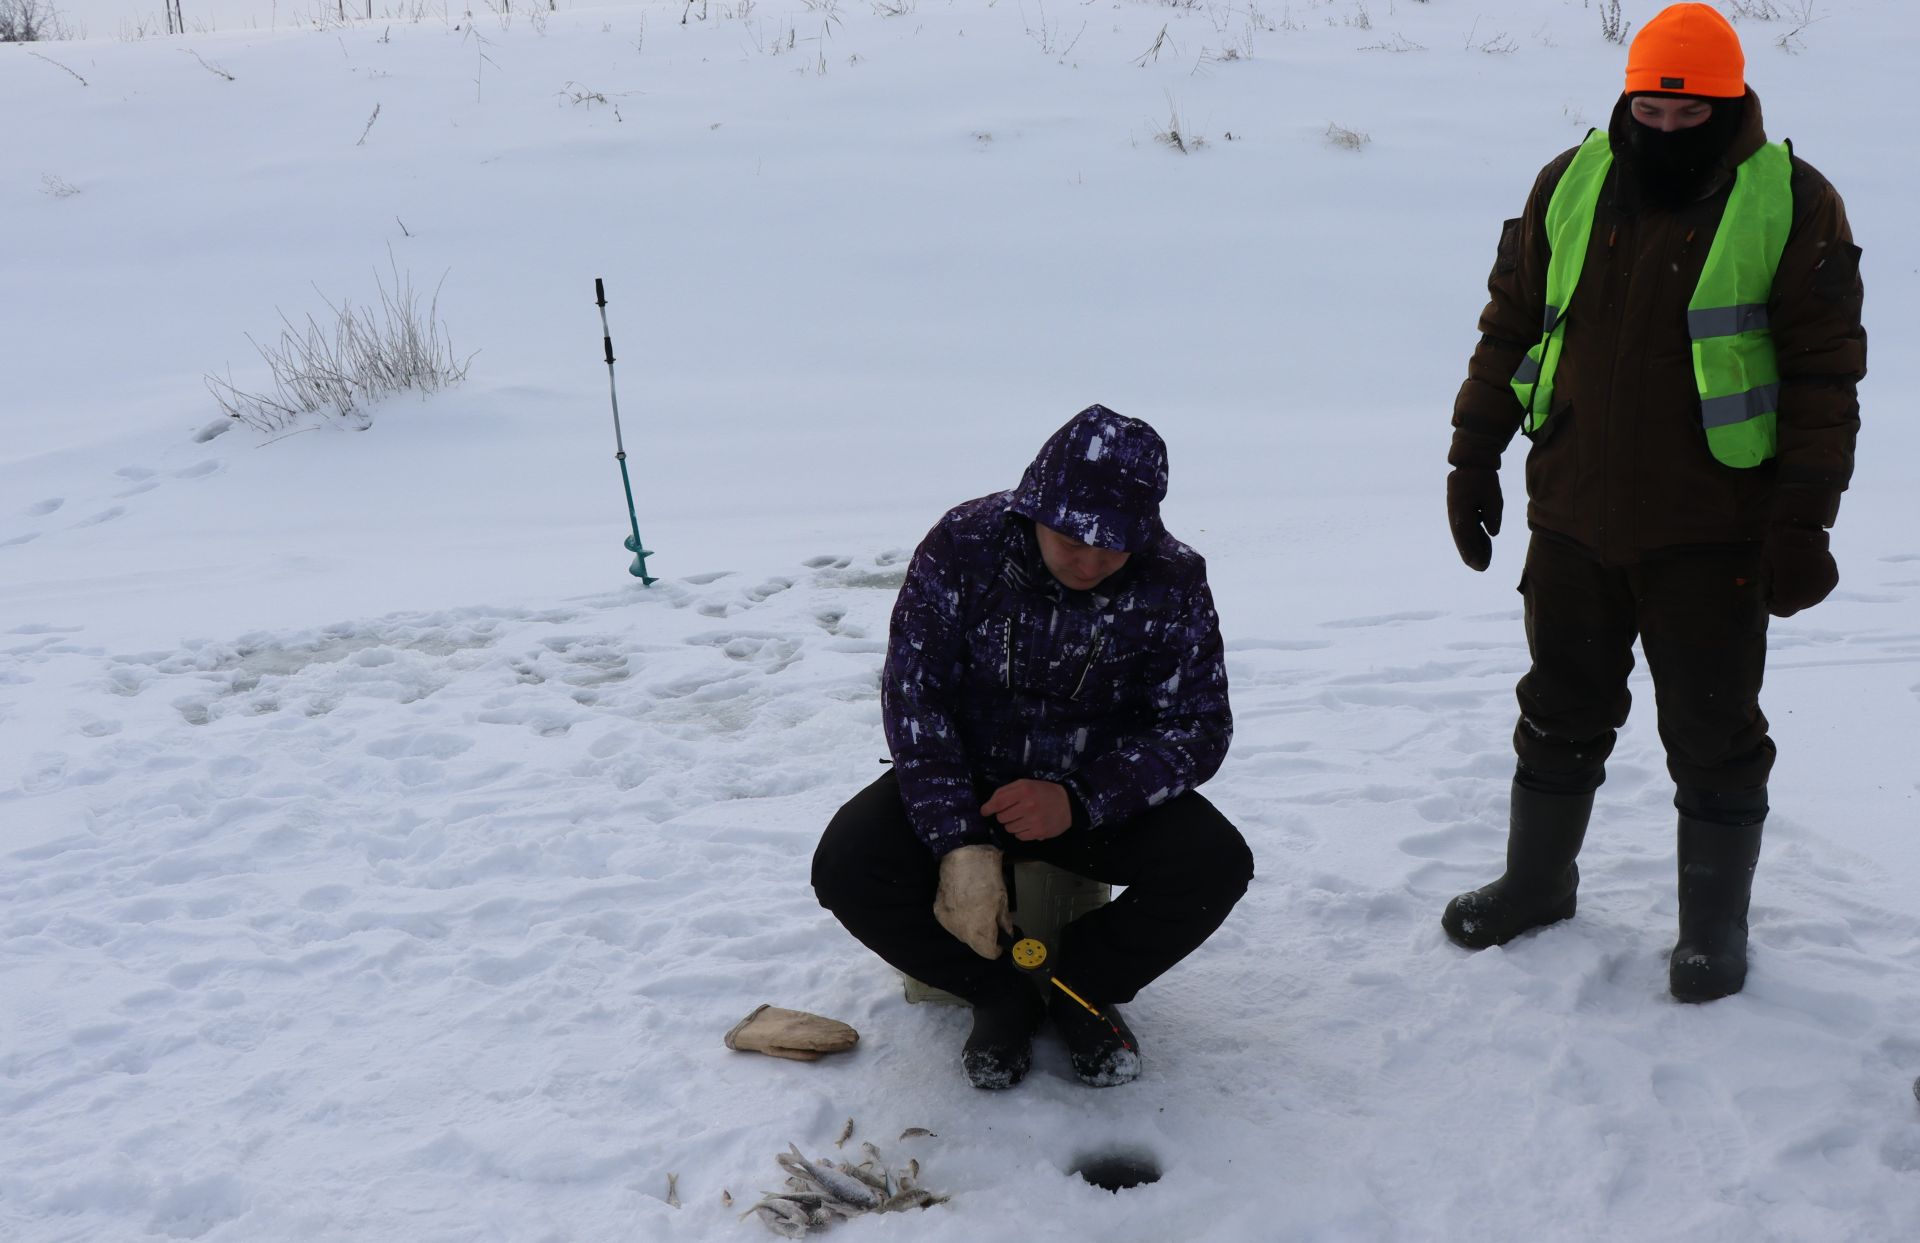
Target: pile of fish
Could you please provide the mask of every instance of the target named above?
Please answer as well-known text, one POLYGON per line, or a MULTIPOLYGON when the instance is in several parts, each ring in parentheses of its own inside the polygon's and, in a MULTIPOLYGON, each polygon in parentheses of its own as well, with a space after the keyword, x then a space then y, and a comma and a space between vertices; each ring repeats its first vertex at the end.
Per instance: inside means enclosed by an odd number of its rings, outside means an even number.
POLYGON ((785 1190, 767 1193, 742 1216, 758 1215, 771 1231, 784 1238, 803 1238, 810 1230, 863 1214, 893 1212, 945 1203, 948 1198, 918 1186, 919 1164, 916 1158, 898 1169, 890 1167, 872 1143, 860 1145, 867 1159, 859 1164, 808 1159, 794 1144, 774 1159, 788 1176, 785 1190))

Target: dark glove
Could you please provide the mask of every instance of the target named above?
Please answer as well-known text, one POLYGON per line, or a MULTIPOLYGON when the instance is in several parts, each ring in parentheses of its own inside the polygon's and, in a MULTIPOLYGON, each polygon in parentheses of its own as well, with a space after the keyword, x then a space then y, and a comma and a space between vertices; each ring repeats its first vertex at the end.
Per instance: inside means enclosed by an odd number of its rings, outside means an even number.
POLYGON ((1497 470, 1478 467, 1458 467, 1449 474, 1447 482, 1447 506, 1450 529, 1461 559, 1469 567, 1477 571, 1487 570, 1491 558, 1491 537, 1499 533, 1503 508, 1503 499, 1497 470))
POLYGON ((1785 618, 1822 602, 1838 583, 1838 568, 1829 550, 1829 535, 1825 528, 1838 504, 1835 496, 1806 487, 1781 488, 1763 547, 1763 559, 1768 575, 1768 604, 1771 615, 1785 618))

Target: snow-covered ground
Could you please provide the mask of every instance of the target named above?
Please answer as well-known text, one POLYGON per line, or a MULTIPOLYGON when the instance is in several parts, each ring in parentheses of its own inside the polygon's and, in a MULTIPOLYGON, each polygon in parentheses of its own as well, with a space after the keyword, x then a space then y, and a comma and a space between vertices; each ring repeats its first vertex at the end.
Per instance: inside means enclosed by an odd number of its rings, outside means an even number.
POLYGON ((1745 994, 1689 1008, 1664 993, 1675 908, 1669 794, 1643 678, 1588 840, 1580 918, 1499 951, 1461 953, 1438 930, 1444 899, 1498 870, 1520 633, 1515 528, 1483 577, 1457 564, 1440 508, 1447 426, 1500 220, 1517 212, 1537 167, 1607 116, 1625 59, 1585 0, 1055 1, 491 4, 375 0, 376 20, 324 21, 336 4, 184 0, 187 36, 160 36, 159 0, 62 0, 75 41, 0 47, 0 358, 0 1239, 721 1240, 770 1236, 738 1219, 789 1142, 828 1156, 846 1120, 951 1203, 834 1227, 846 1239, 1907 1241, 1920 1229, 1920 766, 1920 434, 1911 417, 1920 270, 1902 86, 1920 55, 1920 21, 1901 0, 1749 0, 1740 26, 1771 126, 1841 187, 1864 251, 1872 352, 1860 465, 1834 540, 1844 581, 1827 605, 1776 625, 1766 701, 1780 748, 1745 994), (1126 1089, 1084 1090, 1050 1038, 1020 1090, 978 1094, 957 1073, 964 1012, 904 1004, 897 980, 812 902, 806 865, 825 819, 879 769, 876 673, 905 556, 948 504, 1011 484, 1048 431, 1093 400, 1155 423, 1173 448, 1169 526, 1208 555, 1227 637, 1238 737, 1209 794, 1248 832, 1260 875, 1222 933, 1130 1007, 1148 1073, 1126 1089), (430 288, 472 376, 461 388, 375 408, 371 429, 221 433, 203 373, 262 379, 247 338, 374 290, 389 261, 430 288), (726 1051, 720 1035, 761 1001, 838 1016, 862 1031, 856 1052, 809 1066, 726 1051), (631 580, 592 280, 605 277, 652 588, 631 580), (1112 1196, 1067 1172, 1107 1148, 1150 1156, 1161 1181, 1112 1196))

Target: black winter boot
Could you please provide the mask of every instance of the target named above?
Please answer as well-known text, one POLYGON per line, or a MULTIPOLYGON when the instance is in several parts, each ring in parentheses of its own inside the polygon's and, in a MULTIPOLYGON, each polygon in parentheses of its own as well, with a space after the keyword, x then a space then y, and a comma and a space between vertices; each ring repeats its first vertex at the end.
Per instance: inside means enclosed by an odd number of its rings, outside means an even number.
POLYGON ((1682 790, 1678 796, 1679 938, 1670 958, 1670 991, 1677 1000, 1692 1003, 1711 1001, 1742 991, 1747 973, 1748 917, 1752 881, 1760 850, 1766 808, 1765 789, 1730 795, 1709 795, 1702 791, 1682 790))
POLYGON ((1505 874, 1490 884, 1452 899, 1443 913, 1442 924, 1447 936, 1458 945, 1474 950, 1505 944, 1526 931, 1574 916, 1579 873, 1575 859, 1581 847, 1594 800, 1594 793, 1548 793, 1526 787, 1517 778, 1511 789, 1509 836, 1505 874))
POLYGON ((1090 1087, 1106 1087, 1129 1083, 1138 1078, 1142 1068, 1138 1042, 1115 1005, 1086 999, 1100 1012, 1097 1016, 1058 987, 1050 987, 1047 1002, 1048 1011, 1068 1047, 1071 1063, 1077 1076, 1090 1087))
POLYGON ((973 1002, 973 1026, 963 1048, 962 1065, 970 1084, 978 1089, 997 1090, 1014 1087, 1025 1077, 1031 1065, 1032 1039, 1044 1015, 1044 1004, 1029 980, 1009 976, 995 984, 991 992, 973 1002))

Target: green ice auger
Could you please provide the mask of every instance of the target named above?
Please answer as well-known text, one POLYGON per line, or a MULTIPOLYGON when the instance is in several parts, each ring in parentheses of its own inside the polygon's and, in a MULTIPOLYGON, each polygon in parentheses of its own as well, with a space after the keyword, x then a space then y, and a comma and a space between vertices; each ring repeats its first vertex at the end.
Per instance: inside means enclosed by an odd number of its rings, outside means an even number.
POLYGON ((623 542, 626 549, 635 554, 629 573, 641 579, 643 585, 651 585, 656 579, 647 574, 646 559, 652 552, 644 548, 638 529, 637 519, 621 429, 614 375, 614 356, 606 313, 607 302, 602 278, 595 278, 596 300, 602 319, 605 360, 609 370, 610 392, 616 441, 616 458, 619 464, 631 526, 632 534, 623 542))

